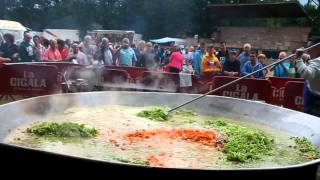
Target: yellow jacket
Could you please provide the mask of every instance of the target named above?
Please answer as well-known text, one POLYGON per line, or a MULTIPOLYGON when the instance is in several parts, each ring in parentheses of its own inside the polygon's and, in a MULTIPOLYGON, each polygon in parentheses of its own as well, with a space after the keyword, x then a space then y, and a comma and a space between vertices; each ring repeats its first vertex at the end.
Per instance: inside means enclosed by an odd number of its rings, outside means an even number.
POLYGON ((203 57, 202 59, 201 68, 202 72, 205 73, 217 73, 221 72, 221 68, 222 68, 220 61, 218 59, 214 54, 210 55, 208 54, 210 53, 206 53, 203 57))

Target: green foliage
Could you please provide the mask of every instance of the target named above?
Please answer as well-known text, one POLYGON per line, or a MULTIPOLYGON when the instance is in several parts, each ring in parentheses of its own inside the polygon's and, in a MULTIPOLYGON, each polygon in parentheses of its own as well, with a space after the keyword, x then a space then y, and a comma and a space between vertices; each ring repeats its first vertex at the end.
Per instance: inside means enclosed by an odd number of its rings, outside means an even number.
POLYGON ((144 110, 138 113, 137 116, 142 117, 148 118, 148 119, 156 121, 167 121, 169 120, 169 116, 168 115, 164 109, 165 108, 151 108, 153 109, 144 110))
POLYGON ((320 158, 320 156, 319 152, 312 144, 307 138, 303 137, 291 137, 293 138, 297 146, 295 146, 304 156, 310 159, 316 159, 320 158))
POLYGON ((66 122, 59 124, 60 123, 55 123, 43 122, 45 123, 38 124, 32 127, 27 129, 27 133, 33 134, 38 136, 57 137, 86 137, 84 138, 90 137, 94 137, 98 135, 98 131, 96 129, 87 127, 83 124, 72 123, 70 122, 66 122))
POLYGON ((272 152, 273 139, 269 137, 261 131, 254 129, 249 128, 242 126, 236 124, 228 123, 223 120, 217 119, 219 120, 215 120, 207 121, 206 124, 216 129, 221 132, 226 134, 228 138, 225 141, 224 153, 228 160, 238 162, 245 162, 251 160, 255 160, 260 159, 264 155, 268 155, 272 152))
POLYGON ((148 161, 140 158, 126 159, 128 158, 113 158, 116 160, 123 163, 128 163, 133 164, 140 165, 144 166, 149 165, 148 161))

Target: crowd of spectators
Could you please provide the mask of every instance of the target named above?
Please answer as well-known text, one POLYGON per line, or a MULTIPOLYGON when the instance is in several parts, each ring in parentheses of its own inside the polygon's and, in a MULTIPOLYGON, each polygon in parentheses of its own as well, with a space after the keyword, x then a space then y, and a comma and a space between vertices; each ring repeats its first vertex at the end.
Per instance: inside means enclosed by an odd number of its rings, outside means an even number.
MULTIPOLYGON (((4 37, 5 42, 0 46, 0 61, 9 63, 20 62, 68 62, 85 65, 97 65, 139 67, 144 67, 156 71, 165 71, 173 73, 178 73, 182 72, 199 76, 209 76, 222 75, 235 77, 244 76, 262 68, 268 64, 268 59, 265 54, 258 54, 249 43, 244 44, 243 49, 239 50, 227 47, 227 42, 220 42, 220 47, 216 48, 211 44, 201 43, 197 46, 192 46, 186 47, 179 45, 163 46, 149 42, 141 41, 136 45, 127 38, 122 39, 121 45, 111 43, 107 37, 94 41, 90 35, 85 36, 83 42, 72 42, 69 40, 53 39, 49 40, 36 35, 32 37, 29 32, 25 32, 23 42, 18 45, 15 42, 15 37, 11 34, 5 34, 4 37)), ((270 69, 274 77, 299 77, 293 60, 287 60, 270 69)), ((252 75, 251 78, 263 79, 270 73, 268 69, 252 75)), ((279 60, 286 58, 288 53, 280 51, 279 60)), ((306 63, 310 60, 310 56, 305 54, 301 57, 306 63)))

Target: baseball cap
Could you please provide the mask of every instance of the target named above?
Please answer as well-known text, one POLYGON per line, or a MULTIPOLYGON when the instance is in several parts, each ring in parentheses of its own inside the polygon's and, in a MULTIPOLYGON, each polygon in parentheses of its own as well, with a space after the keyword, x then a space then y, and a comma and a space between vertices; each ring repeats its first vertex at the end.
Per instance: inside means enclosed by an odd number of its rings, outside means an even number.
POLYGON ((228 50, 229 52, 229 53, 233 54, 237 54, 237 50, 233 48, 228 50))

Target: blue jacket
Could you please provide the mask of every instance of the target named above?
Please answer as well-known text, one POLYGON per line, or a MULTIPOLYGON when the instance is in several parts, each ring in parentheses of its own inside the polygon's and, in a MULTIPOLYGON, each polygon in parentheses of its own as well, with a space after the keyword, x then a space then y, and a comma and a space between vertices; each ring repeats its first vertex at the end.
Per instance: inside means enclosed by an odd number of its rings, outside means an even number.
POLYGON ((245 64, 249 61, 250 61, 250 56, 246 54, 244 53, 246 52, 242 52, 238 57, 237 59, 239 60, 240 64, 240 68, 242 69, 245 64))
MULTIPOLYGON (((247 61, 249 62, 246 62, 241 70, 241 74, 244 76, 258 70, 263 68, 263 65, 260 63, 258 62, 257 61, 255 66, 252 66, 251 61, 247 61)), ((254 77, 259 79, 263 79, 265 78, 263 72, 264 71, 259 71, 261 72, 256 73, 253 75, 254 77)))
MULTIPOLYGON (((274 72, 274 77, 287 77, 289 76, 287 72, 285 71, 281 65, 282 64, 279 64, 275 67, 274 72)), ((284 61, 286 62, 283 62, 283 64, 286 68, 288 71, 290 67, 290 63, 288 61, 284 61)))
POLYGON ((201 50, 197 50, 195 53, 194 58, 192 61, 192 65, 195 71, 195 74, 198 75, 202 75, 201 67, 202 59, 202 58, 204 54, 201 50))
POLYGON ((134 65, 137 60, 135 52, 132 48, 125 49, 121 48, 119 51, 119 65, 122 66, 128 66, 130 67, 134 65))

